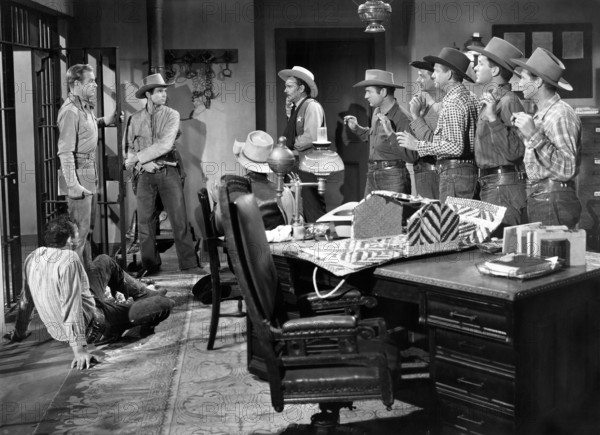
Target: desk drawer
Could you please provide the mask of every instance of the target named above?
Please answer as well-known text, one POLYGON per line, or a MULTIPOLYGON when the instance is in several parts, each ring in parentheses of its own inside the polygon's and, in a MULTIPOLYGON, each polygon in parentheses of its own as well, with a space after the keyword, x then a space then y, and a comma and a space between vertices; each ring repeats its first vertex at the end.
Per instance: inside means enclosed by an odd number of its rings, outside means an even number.
POLYGON ((513 348, 509 345, 474 336, 459 333, 447 330, 437 328, 435 331, 435 342, 436 354, 449 359, 468 361, 469 360, 477 362, 484 365, 490 365, 497 366, 501 369, 510 372, 514 372, 515 358, 515 353, 513 348))
POLYGON ((514 379, 490 372, 450 363, 437 360, 435 366, 436 388, 440 388, 453 391, 458 394, 513 409, 515 389, 514 379))
POLYGON ((444 434, 503 435, 514 433, 515 428, 512 416, 486 409, 480 408, 469 403, 453 400, 444 395, 440 395, 441 409, 441 416, 444 434))
POLYGON ((481 301, 456 297, 450 298, 430 292, 427 296, 427 324, 431 326, 438 326, 496 339, 508 343, 511 339, 511 327, 508 310, 504 306, 481 301))

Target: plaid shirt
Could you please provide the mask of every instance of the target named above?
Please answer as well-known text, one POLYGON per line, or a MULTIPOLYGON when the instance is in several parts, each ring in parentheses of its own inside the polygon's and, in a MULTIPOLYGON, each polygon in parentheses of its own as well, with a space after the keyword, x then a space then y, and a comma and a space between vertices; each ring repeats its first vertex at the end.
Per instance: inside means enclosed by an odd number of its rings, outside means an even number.
MULTIPOLYGON (((524 144, 517 127, 512 126, 511 119, 512 114, 518 112, 524 112, 524 108, 516 94, 510 90, 510 84, 505 84, 499 88, 500 98, 497 103, 496 110, 497 119, 491 122, 480 116, 477 124, 475 144, 475 158, 478 168, 491 168, 506 165, 520 165, 522 161, 524 152, 524 144)), ((481 108, 481 114, 485 113, 485 109, 481 108)))
POLYGON ((567 181, 574 178, 577 174, 581 153, 581 121, 571 106, 561 100, 559 95, 555 94, 543 107, 539 108, 533 118, 537 129, 533 136, 525 142, 525 150, 524 161, 527 174, 530 180, 542 180, 548 178, 557 181, 567 181))
POLYGON ((476 125, 480 104, 476 96, 461 83, 456 83, 447 93, 442 101, 438 123, 434 133, 432 141, 418 141, 417 150, 420 156, 435 155, 437 159, 454 158, 472 158, 473 152, 476 125))

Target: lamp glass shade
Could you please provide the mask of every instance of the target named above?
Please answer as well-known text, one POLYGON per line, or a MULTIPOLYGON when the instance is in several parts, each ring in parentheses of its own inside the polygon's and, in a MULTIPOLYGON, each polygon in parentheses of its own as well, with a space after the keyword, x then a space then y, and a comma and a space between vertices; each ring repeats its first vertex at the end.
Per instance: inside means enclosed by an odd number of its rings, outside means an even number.
POLYGON ((299 170, 312 173, 319 177, 326 177, 332 173, 344 170, 344 164, 340 156, 336 152, 329 149, 327 144, 318 144, 314 143, 314 148, 301 156, 299 164, 299 170))

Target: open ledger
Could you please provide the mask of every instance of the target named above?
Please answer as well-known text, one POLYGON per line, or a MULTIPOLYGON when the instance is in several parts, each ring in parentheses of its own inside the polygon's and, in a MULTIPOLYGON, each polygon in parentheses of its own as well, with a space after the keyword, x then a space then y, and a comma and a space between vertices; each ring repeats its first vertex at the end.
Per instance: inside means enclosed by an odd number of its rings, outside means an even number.
POLYGON ((482 263, 479 268, 480 272, 500 276, 520 278, 530 278, 547 274, 559 269, 561 265, 558 257, 540 257, 511 253, 482 263))

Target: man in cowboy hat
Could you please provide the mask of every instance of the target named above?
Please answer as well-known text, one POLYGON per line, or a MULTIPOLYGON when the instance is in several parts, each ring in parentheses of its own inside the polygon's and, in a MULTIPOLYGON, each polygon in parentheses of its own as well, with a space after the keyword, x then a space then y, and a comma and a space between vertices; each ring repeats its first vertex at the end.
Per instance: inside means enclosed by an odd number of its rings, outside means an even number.
POLYGON ((67 81, 69 89, 68 97, 58 112, 57 122, 59 130, 58 149, 58 156, 61 162, 62 175, 68 191, 58 193, 67 195, 68 208, 70 216, 78 222, 80 236, 78 245, 74 248, 87 271, 91 263, 91 251, 88 240, 95 219, 97 178, 96 157, 98 138, 98 126, 104 126, 112 124, 115 114, 99 118, 95 117, 93 109, 96 98, 96 87, 95 76, 93 67, 87 64, 77 64, 70 67, 67 71, 67 81))
POLYGON ((365 80, 356 83, 353 87, 365 87, 365 98, 374 109, 370 128, 358 125, 356 116, 350 115, 344 116, 344 123, 364 141, 369 143, 370 150, 366 183, 364 197, 376 190, 386 190, 401 193, 411 193, 410 176, 405 163, 414 163, 418 157, 416 152, 398 147, 394 133, 399 130, 406 130, 409 126, 409 120, 407 116, 400 108, 394 96, 396 88, 403 89, 403 86, 395 84, 391 72, 374 69, 365 71, 365 80))
MULTIPOLYGON (((318 96, 318 89, 314 79, 314 75, 306 68, 299 66, 295 66, 291 69, 286 69, 279 71, 278 76, 285 81, 285 88, 286 100, 292 104, 292 108, 284 134, 287 139, 286 144, 299 158, 313 148, 313 144, 317 139, 317 128, 326 126, 324 110, 320 103, 314 99, 318 96)), ((302 193, 304 219, 308 222, 314 222, 327 211, 324 197, 318 193, 317 187, 304 187, 302 193)), ((298 175, 303 182, 317 182, 316 175, 303 171, 298 171, 298 175)))
POLYGON ((134 95, 139 99, 148 99, 145 107, 131 116, 123 139, 124 143, 123 149, 127 154, 125 165, 127 169, 139 171, 136 196, 137 200, 138 228, 142 264, 142 268, 138 271, 138 277, 155 273, 160 268, 161 260, 155 242, 157 213, 156 204, 157 193, 159 195, 167 211, 172 228, 180 270, 190 273, 203 274, 204 272, 199 266, 192 237, 188 228, 181 170, 176 154, 175 141, 179 132, 180 116, 178 112, 166 106, 167 88, 171 84, 165 82, 161 74, 153 74, 143 79, 143 84, 134 95))
POLYGON ((272 171, 266 162, 273 147, 274 141, 270 135, 263 131, 258 130, 249 133, 245 142, 234 141, 233 152, 245 172, 243 177, 235 175, 223 175, 220 181, 213 184, 210 193, 215 205, 211 219, 216 233, 220 235, 224 234, 222 223, 222 212, 218 201, 220 185, 226 184, 230 180, 243 178, 242 183, 250 188, 244 192, 241 188, 239 194, 251 191, 254 195, 257 201, 263 218, 263 222, 266 230, 271 230, 280 225, 291 224, 294 214, 295 200, 290 188, 285 187, 279 200, 277 193, 277 184, 267 178, 272 171))
POLYGON ((562 62, 552 53, 542 48, 537 48, 529 59, 511 59, 516 64, 522 67, 519 85, 523 90, 525 98, 536 102, 537 110, 534 116, 521 112, 514 114, 514 124, 521 132, 525 140, 524 162, 527 175, 527 214, 530 222, 540 221, 545 225, 565 225, 572 229, 580 219, 581 205, 576 193, 575 179, 579 168, 581 149, 581 121, 571 106, 563 101, 557 93, 558 89, 570 91, 574 88, 562 78, 565 68, 562 62))
MULTIPOLYGON (((430 141, 437 126, 443 94, 441 90, 437 89, 432 78, 433 70, 433 64, 425 61, 413 61, 409 64, 417 70, 417 82, 420 91, 409 101, 409 109, 411 117, 410 130, 416 139, 430 141)), ((421 156, 413 165, 416 193, 424 197, 435 199, 439 198, 439 178, 435 165, 435 156, 421 156)))
POLYGON ((436 155, 436 166, 440 179, 439 192, 442 203, 449 196, 468 198, 475 198, 476 190, 477 173, 473 158, 473 152, 475 129, 479 108, 478 98, 463 85, 463 80, 473 81, 466 73, 470 63, 469 58, 463 53, 455 49, 446 47, 441 50, 439 56, 426 56, 424 60, 434 64, 433 78, 437 87, 445 93, 442 104, 437 127, 433 136, 432 140, 418 140, 408 132, 400 132, 396 133, 399 145, 418 152, 419 156, 436 155))
POLYGON ((475 70, 477 84, 484 86, 481 102, 482 106, 477 123, 475 143, 475 158, 479 174, 480 200, 507 208, 501 226, 496 230, 501 238, 504 226, 512 226, 520 224, 526 207, 525 178, 522 165, 524 150, 524 145, 517 128, 512 125, 511 118, 514 113, 525 111, 517 95, 512 90, 509 82, 514 72, 514 64, 510 59, 523 57, 522 51, 503 39, 493 37, 485 47, 471 46, 467 48, 480 53, 475 70))

